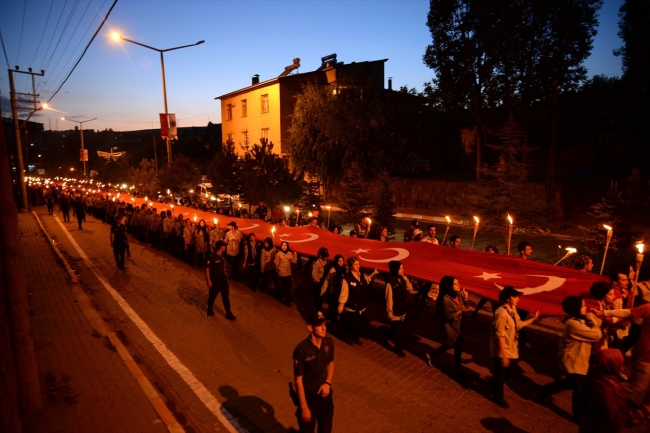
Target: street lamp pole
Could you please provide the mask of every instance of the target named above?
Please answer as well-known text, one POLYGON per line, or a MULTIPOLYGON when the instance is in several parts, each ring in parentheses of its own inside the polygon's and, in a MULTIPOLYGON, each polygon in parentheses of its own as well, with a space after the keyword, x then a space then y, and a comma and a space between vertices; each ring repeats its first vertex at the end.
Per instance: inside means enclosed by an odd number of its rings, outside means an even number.
MULTIPOLYGON (((166 90, 166 84, 164 62, 164 53, 166 52, 203 44, 205 40, 198 41, 197 43, 186 45, 165 49, 160 49, 153 47, 128 39, 117 33, 112 33, 111 37, 115 40, 121 40, 132 43, 139 46, 156 51, 160 53, 161 68, 162 76, 162 84, 165 118, 168 119, 168 108, 166 90)), ((168 134, 165 138, 168 158, 168 165, 171 166, 172 162, 171 139, 168 134)))
MULTIPOLYGON (((83 127, 83 123, 89 122, 90 121, 97 120, 97 118, 93 118, 88 120, 82 121, 77 121, 75 120, 62 117, 61 120, 66 120, 74 122, 79 124, 80 126, 81 148, 82 151, 85 150, 84 143, 83 127)), ((85 153, 84 151, 83 159, 83 163, 84 177, 88 176, 87 175, 86 164, 85 153)))

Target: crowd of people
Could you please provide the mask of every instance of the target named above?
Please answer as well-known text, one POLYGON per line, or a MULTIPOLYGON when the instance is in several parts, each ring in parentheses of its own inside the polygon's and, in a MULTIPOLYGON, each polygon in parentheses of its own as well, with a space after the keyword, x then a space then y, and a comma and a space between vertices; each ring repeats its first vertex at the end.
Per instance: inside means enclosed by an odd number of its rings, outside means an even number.
MULTIPOLYGON (((135 206, 131 203, 109 199, 103 194, 43 193, 43 201, 52 215, 57 201, 65 222, 71 209, 81 225, 86 212, 112 226, 110 238, 118 268, 124 269, 124 256, 129 253, 129 236, 185 260, 189 265, 204 268, 208 294, 206 314, 213 317, 215 300, 221 293, 226 319, 236 320, 230 305, 228 279, 245 282, 250 288, 271 294, 286 305, 290 305, 294 273, 303 268, 311 281, 314 300, 314 315, 309 320, 310 337, 297 348, 294 358, 297 392, 298 418, 305 431, 312 431, 316 418, 310 414, 323 412, 317 423, 331 428, 332 407, 329 403, 312 412, 315 392, 331 399, 331 380, 333 374, 333 341, 324 335, 326 325, 330 322, 342 330, 342 340, 351 345, 362 345, 371 327, 366 312, 373 283, 378 277, 384 281, 385 319, 390 325, 384 334, 386 346, 402 358, 409 345, 410 312, 412 304, 425 302, 433 292, 435 300, 435 323, 443 342, 437 349, 423 353, 420 358, 433 368, 438 355, 452 349, 456 379, 463 384, 466 380, 461 361, 465 339, 465 321, 475 315, 488 301, 492 301, 489 354, 493 361, 492 399, 501 407, 509 408, 503 390, 513 364, 518 361, 521 330, 538 319, 538 313, 530 314, 517 308, 521 292, 508 285, 500 292, 498 301, 481 299, 473 311, 468 293, 454 276, 444 276, 438 284, 407 278, 402 262, 390 261, 388 274, 362 269, 358 257, 337 255, 331 260, 327 248, 320 248, 316 256, 304 261, 284 240, 278 249, 271 238, 258 239, 253 232, 243 236, 234 220, 224 228, 213 228, 203 220, 173 215, 170 210, 158 212, 152 205, 135 206), (316 382, 302 383, 302 373, 306 375, 303 354, 316 347, 325 367, 332 371, 319 371, 316 382), (331 348, 331 353, 321 354, 320 345, 331 348)), ((590 288, 590 297, 568 296, 562 304, 566 317, 558 357, 563 379, 540 388, 538 397, 541 402, 560 390, 572 389, 572 415, 583 431, 610 431, 634 425, 650 415, 650 284, 634 284, 634 269, 628 265, 616 265, 611 268, 610 282, 597 282, 590 288), (624 356, 632 348, 632 368, 625 369, 624 356)), ((303 219, 297 206, 287 217, 279 215, 278 224, 296 226, 308 224, 323 228, 323 220, 318 209, 313 209, 308 219, 303 219)), ((436 226, 428 225, 426 237, 416 221, 412 221, 403 241, 442 243, 436 236, 436 226)), ((587 256, 576 256, 574 268, 587 272, 593 269, 593 260, 587 256)), ((523 241, 517 247, 521 259, 529 260, 534 252, 530 243, 523 241)), ((270 214, 262 202, 253 215, 269 222, 270 214)), ((379 228, 371 237, 379 241, 388 241, 386 228, 379 228)), ((359 224, 350 235, 365 237, 369 227, 359 224)), ((461 248, 461 238, 456 235, 449 237, 449 248, 461 248)), ((497 246, 487 245, 486 253, 499 254, 497 246)))

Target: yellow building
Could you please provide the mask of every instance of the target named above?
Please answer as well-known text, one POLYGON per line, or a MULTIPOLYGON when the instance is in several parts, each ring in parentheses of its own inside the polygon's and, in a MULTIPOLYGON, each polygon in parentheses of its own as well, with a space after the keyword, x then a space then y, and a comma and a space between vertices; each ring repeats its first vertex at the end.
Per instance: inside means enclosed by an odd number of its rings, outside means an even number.
POLYGON ((285 157, 289 156, 285 144, 288 135, 297 94, 301 91, 303 85, 310 82, 334 86, 343 79, 347 83, 356 81, 370 82, 383 88, 384 84, 384 63, 389 59, 346 64, 337 61, 335 54, 321 58, 323 64, 315 71, 304 73, 293 73, 300 65, 300 59, 294 59, 293 64, 285 68, 284 72, 277 77, 260 82, 258 75, 253 76, 251 85, 215 98, 221 100, 222 126, 222 143, 231 140, 234 144, 238 154, 243 155, 249 147, 259 143, 262 137, 274 144, 273 152, 285 157))

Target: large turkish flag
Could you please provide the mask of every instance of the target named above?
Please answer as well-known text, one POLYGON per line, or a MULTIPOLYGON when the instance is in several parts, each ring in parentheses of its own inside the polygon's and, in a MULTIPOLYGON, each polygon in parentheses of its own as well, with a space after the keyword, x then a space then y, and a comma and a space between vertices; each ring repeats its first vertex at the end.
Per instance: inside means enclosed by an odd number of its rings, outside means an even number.
MULTIPOLYGON (((255 233, 257 241, 261 241, 270 236, 278 247, 283 240, 289 242, 291 250, 305 255, 316 256, 320 247, 327 247, 331 258, 338 253, 346 257, 354 255, 360 259, 363 267, 388 272, 388 261, 398 260, 403 263, 406 275, 438 283, 443 276, 450 275, 458 279, 462 287, 475 294, 496 300, 500 291, 504 286, 511 285, 524 293, 520 300, 519 307, 531 311, 537 311, 545 315, 563 315, 561 303, 565 296, 587 293, 592 283, 606 279, 594 274, 513 257, 464 249, 457 249, 419 242, 397 242, 383 243, 375 240, 357 239, 335 234, 323 229, 311 227, 281 227, 256 219, 243 219, 199 211, 186 207, 176 206, 173 211, 176 217, 180 211, 188 218, 204 219, 209 226, 214 226, 214 219, 218 217, 218 226, 223 227, 233 220, 244 234, 255 233)), ((143 199, 122 195, 118 198, 140 205, 145 203, 143 199)), ((169 205, 156 203, 157 211, 169 209, 169 205)))

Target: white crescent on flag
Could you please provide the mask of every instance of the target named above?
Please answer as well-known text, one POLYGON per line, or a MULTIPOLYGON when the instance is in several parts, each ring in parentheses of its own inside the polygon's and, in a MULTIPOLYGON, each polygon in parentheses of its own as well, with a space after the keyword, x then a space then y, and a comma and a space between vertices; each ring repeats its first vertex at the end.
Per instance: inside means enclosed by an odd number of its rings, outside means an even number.
MULTIPOLYGON (((534 277, 546 278, 548 279, 546 283, 537 287, 515 288, 519 291, 523 292, 524 295, 529 295, 544 292, 555 290, 563 285, 566 279, 555 276, 541 275, 527 275, 534 277)), ((501 290, 503 290, 504 286, 500 286, 495 283, 493 284, 501 290)))
MULTIPOLYGON (((384 259, 370 259, 363 257, 359 255, 359 259, 369 262, 376 263, 387 263, 393 260, 398 261, 406 259, 409 255, 409 251, 403 248, 385 248, 381 250, 384 251, 390 250, 398 252, 395 256, 384 259)), ((368 249, 369 250, 362 249, 361 249, 351 251, 358 254, 361 252, 367 252, 372 250, 368 249)))

